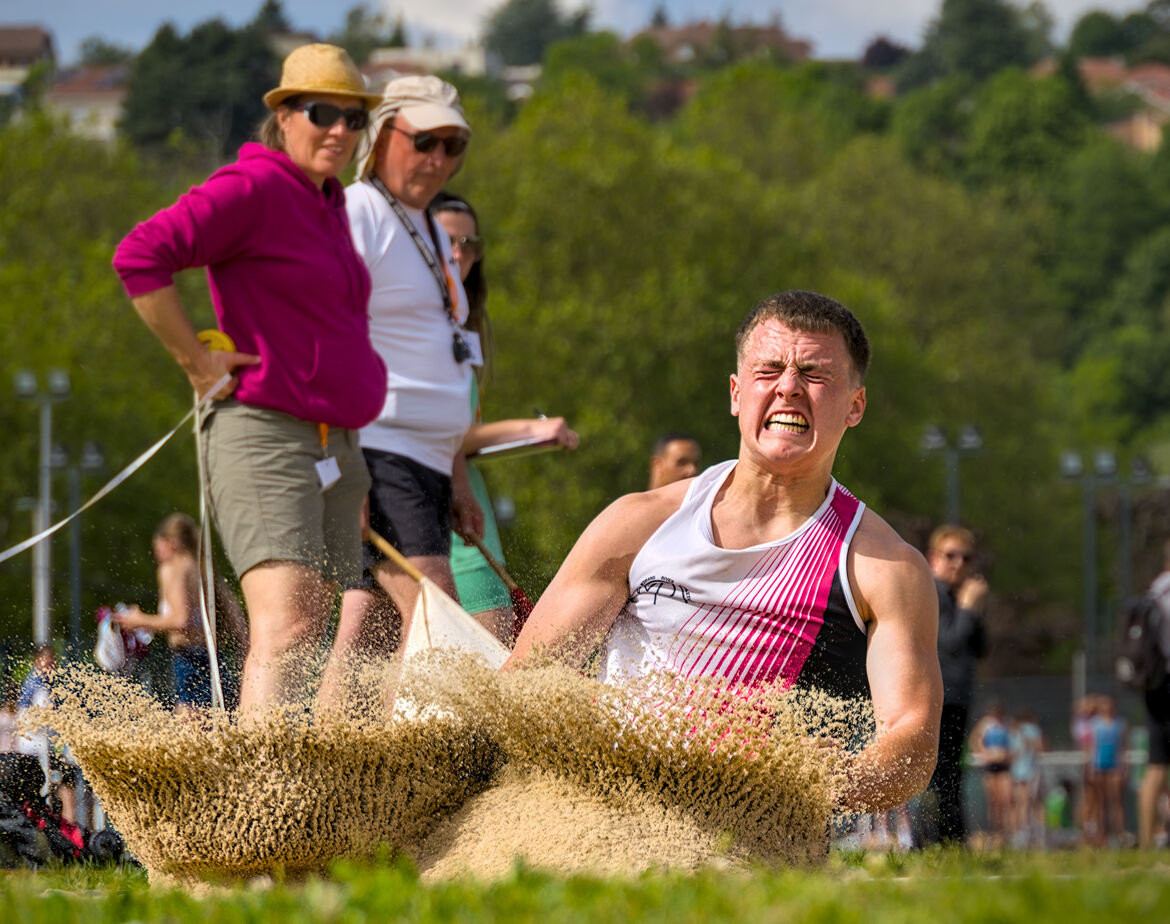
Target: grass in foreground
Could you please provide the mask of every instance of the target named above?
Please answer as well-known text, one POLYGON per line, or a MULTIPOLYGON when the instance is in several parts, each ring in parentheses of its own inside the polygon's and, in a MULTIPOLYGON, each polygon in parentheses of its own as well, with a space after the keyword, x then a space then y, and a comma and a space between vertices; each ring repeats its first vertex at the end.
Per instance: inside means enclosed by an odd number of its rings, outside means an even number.
POLYGON ((696 875, 650 874, 626 880, 561 878, 518 868, 509 879, 491 884, 465 881, 423 886, 409 864, 389 862, 368 867, 338 863, 329 879, 214 890, 200 897, 176 890, 151 889, 141 871, 66 868, 0 873, 0 920, 51 924, 138 921, 197 922, 348 922, 389 920, 431 922, 639 922, 855 922, 1021 921, 1094 922, 1105 920, 1161 920, 1170 914, 1170 851, 1075 852, 1042 854, 933 851, 912 854, 834 853, 825 867, 812 872, 758 870, 748 873, 709 871, 696 875))

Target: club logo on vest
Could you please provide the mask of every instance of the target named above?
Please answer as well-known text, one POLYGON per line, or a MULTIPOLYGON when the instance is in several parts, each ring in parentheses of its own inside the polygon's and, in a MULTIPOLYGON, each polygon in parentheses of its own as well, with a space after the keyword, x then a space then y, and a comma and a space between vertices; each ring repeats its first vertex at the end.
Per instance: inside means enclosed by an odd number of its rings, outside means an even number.
POLYGON ((653 603, 657 603, 660 596, 681 600, 683 603, 690 604, 692 592, 684 586, 666 577, 651 577, 643 580, 639 585, 634 595, 646 594, 653 596, 653 603))

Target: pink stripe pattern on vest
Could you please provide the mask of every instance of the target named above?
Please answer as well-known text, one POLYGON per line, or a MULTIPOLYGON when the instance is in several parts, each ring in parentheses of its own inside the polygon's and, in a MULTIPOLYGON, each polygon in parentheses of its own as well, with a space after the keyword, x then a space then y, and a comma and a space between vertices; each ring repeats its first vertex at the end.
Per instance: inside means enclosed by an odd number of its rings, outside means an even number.
POLYGON ((795 681, 814 646, 840 559, 841 548, 860 502, 838 484, 832 501, 823 513, 791 542, 766 549, 748 575, 732 587, 720 605, 706 605, 695 609, 670 652, 668 667, 684 677, 723 677, 735 685, 751 685, 782 680, 787 684, 795 681))

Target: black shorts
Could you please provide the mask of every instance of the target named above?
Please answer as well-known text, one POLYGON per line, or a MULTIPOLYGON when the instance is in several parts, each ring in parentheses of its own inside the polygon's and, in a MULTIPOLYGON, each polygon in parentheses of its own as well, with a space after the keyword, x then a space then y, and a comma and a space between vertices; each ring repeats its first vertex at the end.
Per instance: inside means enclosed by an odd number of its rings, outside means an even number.
MULTIPOLYGON (((451 544, 450 511, 452 490, 450 477, 404 456, 372 449, 362 449, 373 481, 370 493, 370 528, 384 538, 405 556, 449 556, 451 544)), ((385 557, 368 543, 363 554, 364 571, 361 587, 374 587, 371 569, 385 557)))
POLYGON ((1165 766, 1170 765, 1170 676, 1159 687, 1145 693, 1145 699, 1148 715, 1149 764, 1165 766))

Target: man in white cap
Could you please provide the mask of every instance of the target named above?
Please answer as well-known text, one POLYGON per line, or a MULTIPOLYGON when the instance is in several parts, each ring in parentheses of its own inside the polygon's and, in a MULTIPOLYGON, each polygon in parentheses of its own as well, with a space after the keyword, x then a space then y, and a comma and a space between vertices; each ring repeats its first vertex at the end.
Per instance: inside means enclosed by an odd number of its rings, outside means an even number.
MULTIPOLYGON (((482 535, 483 516, 468 486, 460 445, 471 422, 470 392, 474 365, 482 361, 477 338, 463 328, 468 308, 448 236, 426 211, 429 203, 461 166, 471 133, 454 87, 434 76, 406 76, 388 83, 358 153, 357 181, 346 189, 346 203, 355 246, 369 269, 373 284, 369 309, 371 339, 388 370, 388 396, 381 415, 361 431, 360 440, 374 482, 369 497, 369 526, 403 553, 411 563, 453 597, 457 595, 449 563, 451 530, 482 535)), ((367 572, 362 586, 346 593, 335 653, 386 654, 392 642, 387 594, 402 616, 404 639, 419 590, 415 581, 367 547, 367 572)))

